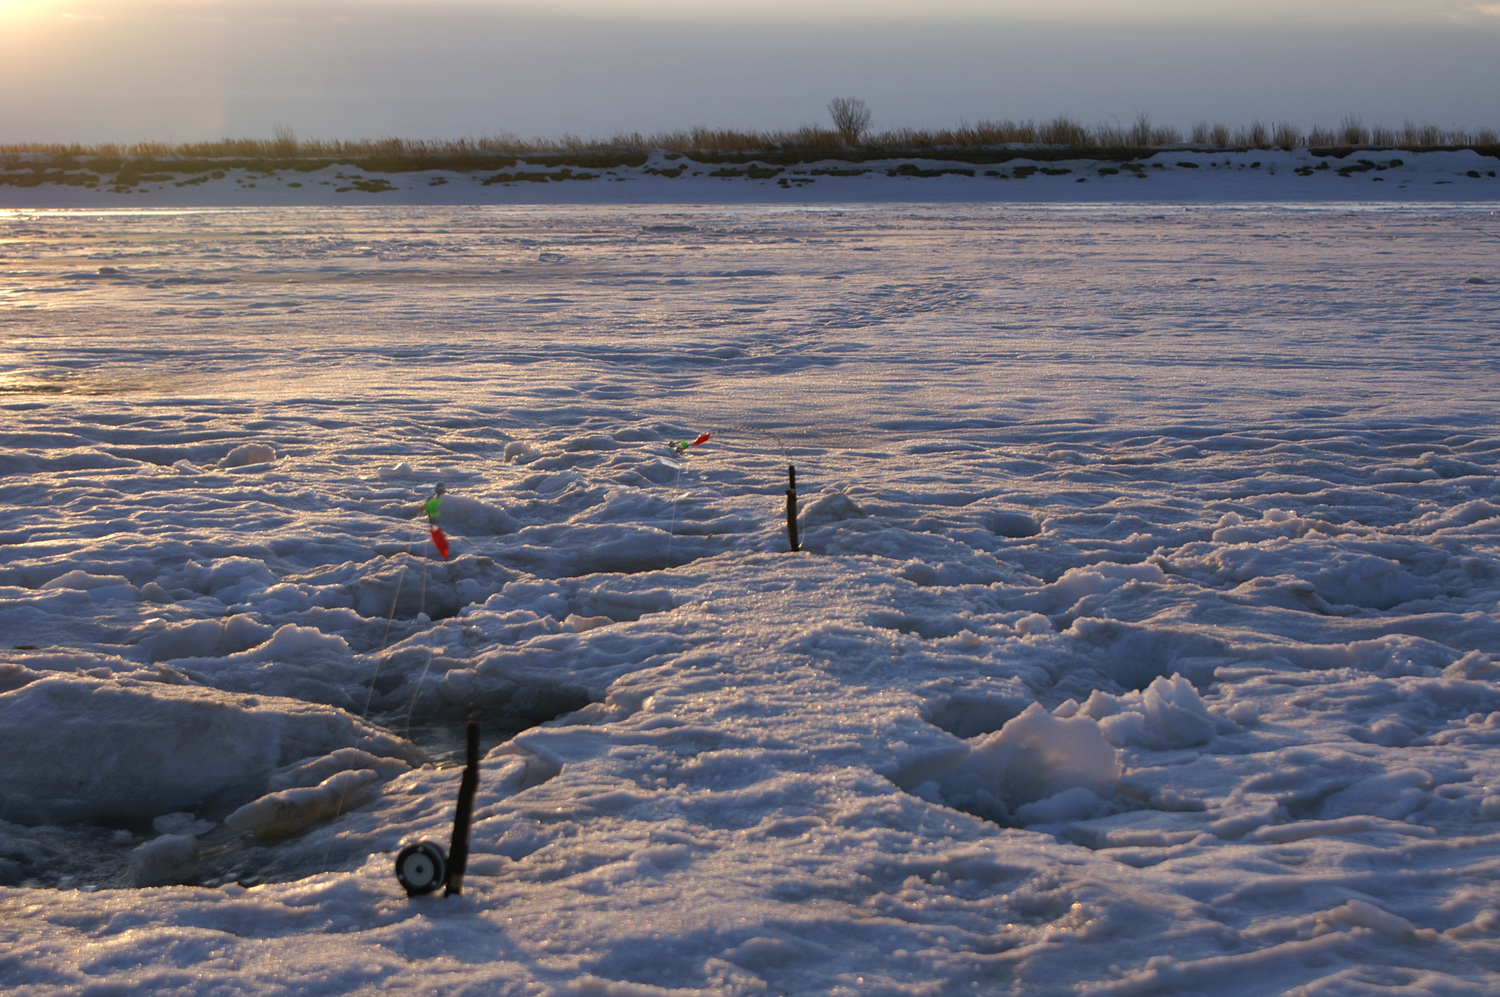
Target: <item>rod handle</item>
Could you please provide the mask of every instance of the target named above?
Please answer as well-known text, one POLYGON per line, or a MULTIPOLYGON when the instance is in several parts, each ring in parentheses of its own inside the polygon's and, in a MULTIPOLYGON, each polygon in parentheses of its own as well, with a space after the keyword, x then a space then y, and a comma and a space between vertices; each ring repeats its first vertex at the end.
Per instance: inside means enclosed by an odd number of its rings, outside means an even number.
POLYGON ((797 519, 796 471, 794 465, 788 465, 788 473, 789 487, 786 493, 786 506, 787 532, 790 552, 800 552, 800 542, 797 519))
POLYGON ((466 765, 461 780, 448 859, 448 875, 444 893, 444 897, 461 895, 462 884, 467 862, 474 801, 479 779, 479 756, 480 736, 478 720, 468 719, 466 733, 466 765))

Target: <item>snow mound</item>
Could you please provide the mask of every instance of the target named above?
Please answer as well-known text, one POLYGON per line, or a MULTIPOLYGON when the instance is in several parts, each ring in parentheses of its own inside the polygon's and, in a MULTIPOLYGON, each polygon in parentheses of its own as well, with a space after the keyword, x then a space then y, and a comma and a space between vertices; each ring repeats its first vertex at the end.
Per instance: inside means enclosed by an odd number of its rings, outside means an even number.
POLYGON ((72 569, 38 586, 43 590, 62 589, 87 590, 130 585, 129 580, 122 575, 97 575, 81 569, 72 569))
POLYGON ((128 879, 134 887, 147 887, 180 884, 190 879, 198 870, 200 851, 198 839, 191 834, 165 834, 139 846, 132 851, 128 879))
POLYGON ((230 451, 217 465, 222 469, 227 469, 262 464, 267 464, 275 460, 275 450, 268 445, 251 443, 239 446, 230 451))
POLYGON ((518 529, 518 523, 501 507, 463 496, 450 494, 443 497, 439 524, 444 530, 465 536, 496 535, 512 533, 518 529))
POLYGON ((1032 818, 1055 819, 1054 810, 1074 816, 1089 815, 1101 797, 1111 792, 1123 773, 1114 749, 1106 739, 1098 723, 1085 716, 1062 718, 1049 713, 1035 702, 999 730, 968 742, 968 752, 951 771, 936 780, 940 797, 950 805, 1002 823, 1010 823, 1017 815, 1016 808, 1078 790, 1050 807, 1029 812, 1032 818))
POLYGON ((1156 750, 1164 750, 1208 744, 1218 732, 1218 723, 1191 682, 1175 672, 1171 678, 1157 676, 1144 691, 1117 696, 1096 689, 1078 710, 1078 714, 1096 720, 1106 740, 1118 747, 1133 745, 1156 750))
POLYGON ((173 665, 204 684, 221 690, 252 694, 264 692, 350 709, 359 709, 369 678, 368 667, 357 659, 345 637, 289 622, 275 629, 268 639, 246 650, 225 655, 174 659, 173 665))
POLYGON ((257 658, 261 660, 292 659, 320 654, 331 654, 342 658, 350 653, 347 641, 337 634, 326 634, 316 628, 285 624, 274 631, 268 640, 254 648, 257 658))
POLYGON ((272 792, 294 788, 315 786, 340 772, 352 770, 369 770, 386 779, 399 775, 411 769, 411 765, 401 758, 382 757, 357 748, 341 748, 320 758, 304 759, 280 769, 269 777, 266 787, 272 792))
POLYGON ((1065 609, 1076 606, 1082 600, 1091 596, 1103 595, 1132 584, 1165 583, 1168 579, 1159 566, 1153 563, 1129 564, 1103 562, 1097 564, 1067 570, 1057 581, 1043 587, 1039 593, 1045 609, 1065 609))
POLYGON ((218 803, 254 795, 274 770, 294 761, 355 745, 370 753, 416 761, 420 753, 408 742, 375 729, 339 710, 276 697, 243 697, 197 687, 148 683, 132 685, 84 676, 49 676, 0 696, 0 756, 8 760, 0 772, 0 819, 18 823, 85 822, 111 826, 143 824, 157 816, 183 810, 199 812, 218 803))
POLYGON ((38 586, 44 591, 61 590, 87 591, 90 600, 94 603, 113 601, 140 602, 140 593, 125 576, 95 574, 82 569, 72 569, 38 586))
POLYGON ((868 515, 861 505, 843 491, 829 491, 822 494, 810 504, 805 507, 801 514, 802 528, 806 530, 847 520, 861 518, 868 515))
POLYGON ((607 616, 590 616, 586 617, 575 613, 567 616, 563 622, 563 628, 578 632, 583 632, 614 624, 615 620, 607 616))
POLYGON ((362 617, 383 620, 394 616, 405 620, 423 614, 430 620, 441 620, 458 614, 465 606, 484 602, 513 578, 514 574, 489 559, 455 552, 455 556, 445 560, 422 559, 403 554, 391 559, 379 559, 360 566, 347 565, 327 575, 324 582, 343 582, 336 604, 346 605, 362 617))
POLYGON ((22 687, 42 677, 42 673, 35 671, 24 666, 13 662, 0 662, 0 693, 9 692, 22 687))
POLYGON ((1225 544, 1253 543, 1273 538, 1301 539, 1310 536, 1334 536, 1344 531, 1321 519, 1302 516, 1293 511, 1275 508, 1264 511, 1260 520, 1249 520, 1237 513, 1227 513, 1221 518, 1212 535, 1215 542, 1225 544))
POLYGON ((518 462, 523 458, 537 454, 536 448, 526 441, 512 441, 504 445, 502 452, 502 458, 504 463, 518 462))
POLYGON ((302 787, 272 792, 238 808, 225 818, 224 823, 235 831, 248 832, 263 840, 275 840, 295 836, 317 823, 330 819, 364 804, 375 797, 374 785, 379 781, 379 773, 366 769, 339 771, 313 787, 302 787))
POLYGON ((237 614, 222 620, 200 620, 168 625, 140 642, 152 662, 176 659, 224 656, 248 650, 269 640, 275 631, 269 626, 259 623, 247 615, 237 614))

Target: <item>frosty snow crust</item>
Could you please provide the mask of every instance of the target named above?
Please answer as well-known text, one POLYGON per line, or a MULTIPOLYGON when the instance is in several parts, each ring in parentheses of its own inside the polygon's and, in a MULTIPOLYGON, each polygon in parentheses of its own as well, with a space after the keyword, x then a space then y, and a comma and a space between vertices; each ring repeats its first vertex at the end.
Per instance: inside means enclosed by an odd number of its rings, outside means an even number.
POLYGON ((1465 210, 988 211, 873 207, 859 211, 675 210, 77 213, 5 216, 7 353, 0 374, 0 935, 0 985, 54 995, 100 985, 167 993, 418 992, 683 994, 1493 992, 1500 900, 1492 872, 1500 813, 1500 652, 1494 283, 1489 215, 1465 210), (471 709, 494 731, 550 721, 487 743, 463 898, 408 901, 389 871, 395 849, 417 836, 446 841, 459 770, 433 764, 471 709), (798 465, 804 555, 786 553, 781 491, 790 458, 798 465), (418 507, 440 482, 452 559, 435 558, 418 507), (682 456, 669 443, 711 429, 712 441, 682 456))

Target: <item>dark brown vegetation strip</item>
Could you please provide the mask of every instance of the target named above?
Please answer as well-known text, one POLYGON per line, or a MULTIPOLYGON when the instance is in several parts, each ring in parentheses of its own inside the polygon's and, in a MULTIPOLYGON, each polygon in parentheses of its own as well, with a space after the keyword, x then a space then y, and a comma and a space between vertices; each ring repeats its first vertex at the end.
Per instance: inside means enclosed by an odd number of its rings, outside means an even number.
MULTIPOLYGON (((1080 160, 1126 163, 1164 151, 1216 151, 1306 147, 1320 157, 1340 159, 1366 149, 1438 150, 1471 149, 1500 159, 1500 139, 1493 130, 1463 131, 1408 123, 1399 128, 1367 127, 1351 115, 1336 128, 1314 128, 1305 132, 1292 125, 1256 123, 1237 129, 1201 121, 1186 134, 1175 128, 1154 125, 1143 115, 1130 126, 1104 125, 1088 127, 1066 116, 1046 121, 1000 121, 935 131, 903 129, 861 134, 855 143, 838 131, 810 126, 790 131, 747 132, 701 128, 649 135, 630 133, 605 140, 500 138, 423 141, 396 139, 349 141, 298 140, 286 130, 272 140, 241 139, 179 144, 96 145, 41 143, 0 145, 0 185, 33 186, 49 183, 130 187, 143 182, 195 183, 223 177, 227 171, 314 172, 336 164, 371 173, 438 171, 491 175, 487 183, 585 178, 511 171, 523 163, 532 170, 641 168, 654 154, 707 165, 748 167, 735 175, 776 176, 778 167, 829 161, 860 163, 904 158, 986 166, 1021 159, 1045 162, 1080 160)), ((659 173, 679 175, 680 166, 659 173)))

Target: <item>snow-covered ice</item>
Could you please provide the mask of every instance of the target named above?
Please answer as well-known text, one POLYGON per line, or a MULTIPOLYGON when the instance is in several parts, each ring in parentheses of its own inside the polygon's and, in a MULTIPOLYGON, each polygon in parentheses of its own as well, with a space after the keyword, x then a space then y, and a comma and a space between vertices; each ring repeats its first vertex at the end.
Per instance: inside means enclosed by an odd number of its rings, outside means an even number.
POLYGON ((10 210, 0 221, 0 990, 24 993, 842 994, 1495 993, 1500 983, 1500 219, 1484 205, 770 205, 10 210), (485 752, 464 895, 408 899, 392 873, 395 851, 422 836, 447 845, 460 769, 453 763, 468 713, 481 720, 485 752), (437 557, 418 506, 441 482, 451 559, 437 557), (786 466, 797 466, 802 553, 786 550, 786 466), (669 444, 705 432, 711 441, 678 455, 669 444))

